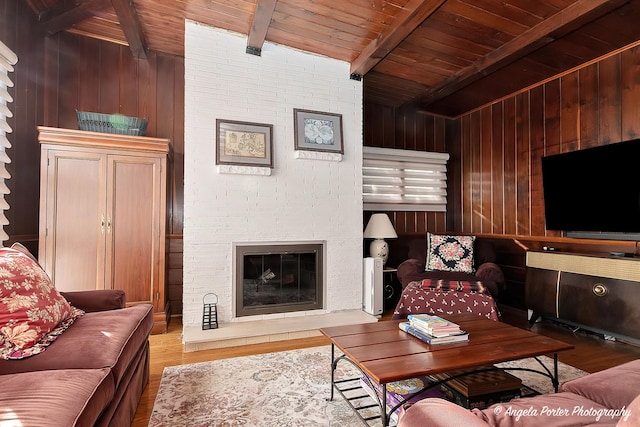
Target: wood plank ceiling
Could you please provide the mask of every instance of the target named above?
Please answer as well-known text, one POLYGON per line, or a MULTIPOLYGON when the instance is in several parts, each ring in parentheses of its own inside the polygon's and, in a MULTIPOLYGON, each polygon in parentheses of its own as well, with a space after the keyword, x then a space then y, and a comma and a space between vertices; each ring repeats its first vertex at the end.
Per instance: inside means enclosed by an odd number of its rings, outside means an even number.
POLYGON ((351 78, 364 78, 364 100, 395 106, 416 102, 422 110, 435 114, 454 117, 640 40, 637 24, 640 20, 640 1, 635 0, 252 0, 20 0, 28 3, 44 29, 50 34, 65 31, 129 45, 134 56, 144 58, 148 49, 184 56, 184 23, 186 19, 248 35, 247 53, 260 54, 264 41, 281 44, 345 61, 351 64, 351 78))

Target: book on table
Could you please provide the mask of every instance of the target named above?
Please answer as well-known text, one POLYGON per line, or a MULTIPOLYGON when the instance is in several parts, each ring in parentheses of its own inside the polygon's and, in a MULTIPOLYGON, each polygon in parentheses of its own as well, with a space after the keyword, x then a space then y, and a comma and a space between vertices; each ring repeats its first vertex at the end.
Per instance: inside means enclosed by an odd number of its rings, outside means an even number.
POLYGON ((461 330, 458 324, 454 323, 435 315, 421 314, 410 314, 407 318, 409 322, 412 326, 422 330, 430 335, 439 337, 444 336, 459 334, 461 330))
POLYGON ((461 330, 457 333, 453 333, 443 336, 433 336, 407 322, 399 322, 399 328, 404 331, 428 344, 432 345, 454 343, 468 341, 469 337, 468 332, 461 330))

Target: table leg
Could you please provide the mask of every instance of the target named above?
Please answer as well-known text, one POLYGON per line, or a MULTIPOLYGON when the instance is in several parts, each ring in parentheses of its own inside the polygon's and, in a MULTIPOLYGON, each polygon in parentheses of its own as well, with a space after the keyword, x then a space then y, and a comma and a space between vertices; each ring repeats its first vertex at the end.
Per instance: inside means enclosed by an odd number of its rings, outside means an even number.
POLYGON ((329 400, 333 400, 334 396, 335 378, 335 372, 336 366, 334 362, 335 362, 335 346, 332 342, 331 347, 331 382, 330 387, 331 389, 330 396, 329 400))
POLYGON ((382 426, 385 427, 388 425, 387 408, 387 384, 385 383, 380 385, 382 385, 382 405, 380 409, 381 411, 381 416, 382 426))
POLYGON ((552 381, 553 383, 554 389, 556 393, 558 392, 559 384, 558 363, 558 354, 554 352, 554 359, 553 357, 554 363, 554 373, 552 381))

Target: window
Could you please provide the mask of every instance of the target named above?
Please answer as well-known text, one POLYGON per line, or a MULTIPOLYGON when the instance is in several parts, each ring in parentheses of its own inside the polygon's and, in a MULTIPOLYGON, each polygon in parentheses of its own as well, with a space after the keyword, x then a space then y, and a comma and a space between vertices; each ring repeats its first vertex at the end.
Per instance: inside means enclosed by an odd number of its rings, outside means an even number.
POLYGON ((446 167, 449 157, 448 153, 440 153, 370 147, 363 147, 363 194, 364 210, 389 211, 446 211, 447 195, 446 167))
POLYGON ((10 159, 6 153, 6 149, 12 147, 5 134, 13 132, 6 119, 13 117, 9 105, 13 100, 7 89, 13 87, 13 83, 9 77, 9 73, 14 71, 13 65, 17 63, 17 56, 5 44, 0 41, 0 242, 7 241, 9 237, 3 227, 9 223, 3 211, 9 210, 9 206, 5 199, 5 195, 10 193, 9 189, 4 181, 10 178, 10 175, 6 169, 5 165, 10 163, 10 159))

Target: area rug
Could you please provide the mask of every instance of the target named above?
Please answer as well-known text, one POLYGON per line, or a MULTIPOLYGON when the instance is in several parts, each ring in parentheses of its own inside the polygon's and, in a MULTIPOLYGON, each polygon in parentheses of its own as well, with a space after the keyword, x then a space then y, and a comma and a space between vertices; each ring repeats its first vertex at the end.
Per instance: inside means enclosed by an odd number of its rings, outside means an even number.
MULTIPOLYGON (((149 423, 150 427, 186 426, 193 427, 233 427, 237 426, 258 427, 355 427, 364 425, 337 392, 333 401, 327 401, 330 394, 330 346, 310 348, 227 359, 170 367, 165 367, 149 423)), ((551 382, 543 376, 516 370, 513 374, 521 378, 525 384, 542 393, 552 392, 551 382)), ((585 375, 584 371, 559 363, 560 382, 585 375)), ((349 363, 339 363, 336 378, 356 377, 356 370, 349 363)), ((532 358, 516 362, 508 362, 511 366, 540 368, 532 358)), ((551 358, 543 358, 548 365, 552 366, 551 358)))

